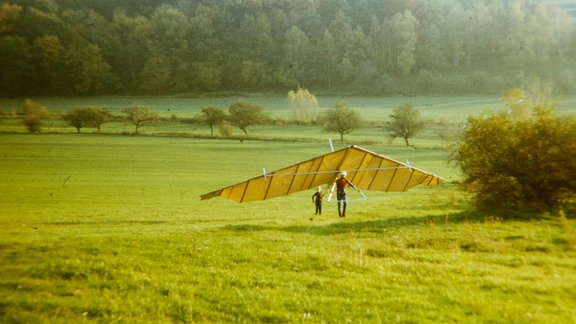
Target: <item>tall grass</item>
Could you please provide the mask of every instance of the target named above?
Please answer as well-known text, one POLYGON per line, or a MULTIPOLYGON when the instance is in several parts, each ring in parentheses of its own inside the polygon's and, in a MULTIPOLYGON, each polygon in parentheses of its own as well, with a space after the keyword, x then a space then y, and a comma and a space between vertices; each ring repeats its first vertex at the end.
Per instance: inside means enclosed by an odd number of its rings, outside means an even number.
MULTIPOLYGON (((530 322, 567 323, 576 321, 576 252, 573 239, 574 217, 569 211, 538 221, 501 221, 498 214, 480 214, 471 210, 467 196, 454 184, 417 188, 406 193, 368 192, 368 201, 351 203, 348 219, 338 219, 334 204, 325 203, 323 216, 313 217, 312 191, 261 202, 242 204, 223 199, 199 200, 200 194, 262 174, 262 167, 272 170, 328 152, 327 143, 315 142, 201 140, 188 138, 60 134, 56 135, 0 135, 0 322, 357 322, 530 322)), ((417 149, 377 143, 365 147, 400 160, 410 159, 415 166, 458 180, 458 173, 445 163, 445 153, 439 149, 417 149)))

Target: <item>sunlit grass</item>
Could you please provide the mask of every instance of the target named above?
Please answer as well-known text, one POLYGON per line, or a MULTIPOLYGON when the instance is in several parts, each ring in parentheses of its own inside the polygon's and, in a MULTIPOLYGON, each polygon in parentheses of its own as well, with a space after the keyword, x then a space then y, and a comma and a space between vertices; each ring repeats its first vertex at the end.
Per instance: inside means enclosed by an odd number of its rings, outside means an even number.
MULTIPOLYGON (((327 142, 207 140, 165 137, 57 134, 53 135, 0 135, 0 322, 236 322, 528 322, 567 323, 576 321, 576 254, 574 236, 575 223, 573 214, 551 214, 539 221, 502 221, 498 214, 473 212, 468 198, 456 184, 417 188, 406 193, 367 192, 369 200, 350 203, 349 218, 339 220, 334 204, 325 203, 323 215, 313 217, 312 191, 261 202, 240 204, 224 199, 199 200, 199 195, 261 174, 263 166, 269 171, 330 151, 327 142)), ((438 148, 417 149, 379 143, 362 146, 400 160, 408 159, 416 166, 449 179, 459 180, 457 170, 445 164, 446 152, 438 148)))

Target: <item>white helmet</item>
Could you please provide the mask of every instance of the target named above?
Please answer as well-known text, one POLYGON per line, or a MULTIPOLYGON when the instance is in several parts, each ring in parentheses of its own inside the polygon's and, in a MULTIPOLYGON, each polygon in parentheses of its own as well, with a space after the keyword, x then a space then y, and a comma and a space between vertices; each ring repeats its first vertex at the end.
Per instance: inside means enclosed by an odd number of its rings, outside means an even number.
POLYGON ((347 176, 347 172, 346 171, 342 171, 340 174, 341 176, 346 177, 347 176))

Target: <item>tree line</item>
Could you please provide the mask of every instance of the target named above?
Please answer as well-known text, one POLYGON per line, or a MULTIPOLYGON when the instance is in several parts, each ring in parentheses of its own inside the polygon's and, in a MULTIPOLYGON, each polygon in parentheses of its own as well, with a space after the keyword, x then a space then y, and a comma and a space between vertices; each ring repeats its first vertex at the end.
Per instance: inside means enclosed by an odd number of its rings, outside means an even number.
MULTIPOLYGON (((221 137, 228 138, 232 137, 231 127, 238 127, 248 138, 248 127, 256 125, 271 124, 286 124, 285 120, 273 120, 263 106, 240 99, 232 103, 226 111, 219 107, 209 106, 203 107, 197 115, 191 118, 179 118, 174 115, 169 118, 162 118, 155 109, 135 105, 122 109, 122 115, 114 115, 110 108, 88 106, 75 108, 60 114, 53 114, 45 107, 30 99, 25 99, 22 104, 22 111, 16 114, 30 133, 41 133, 44 119, 60 119, 76 129, 79 134, 83 128, 96 128, 99 134, 103 125, 110 122, 127 121, 135 126, 134 134, 138 134, 140 127, 161 121, 180 123, 205 125, 209 127, 211 137, 215 137, 214 128, 218 128, 221 137)), ((300 88, 296 91, 289 91, 287 98, 290 103, 295 118, 287 122, 297 125, 313 125, 321 127, 324 131, 338 133, 342 143, 345 135, 366 126, 366 122, 362 118, 360 112, 351 108, 347 102, 343 101, 337 102, 333 108, 318 112, 317 99, 306 89, 300 88), (312 118, 307 120, 300 118, 305 113, 312 118)), ((391 120, 384 124, 384 129, 388 134, 391 141, 399 137, 404 139, 406 146, 410 146, 409 139, 426 129, 432 122, 423 118, 419 109, 409 102, 395 108, 390 116, 391 120)), ((4 112, 0 111, 0 115, 14 116, 14 112, 4 112)), ((443 141, 449 138, 439 134, 443 141)), ((443 125, 447 127, 455 125, 443 125)))
MULTIPOLYGON (((141 127, 148 124, 156 123, 161 121, 178 123, 207 125, 210 129, 210 136, 215 137, 214 128, 218 128, 221 137, 228 138, 232 137, 232 127, 236 127, 241 130, 246 138, 248 137, 248 128, 255 125, 272 124, 284 124, 284 120, 273 120, 265 109, 260 105, 239 99, 232 103, 226 111, 221 108, 210 106, 203 107, 199 114, 191 118, 179 118, 175 116, 168 118, 161 117, 155 109, 135 105, 123 109, 121 115, 113 114, 110 108, 88 106, 75 108, 61 114, 53 114, 45 107, 30 99, 25 99, 22 104, 22 112, 15 114, 10 112, 6 113, 0 111, 0 115, 17 116, 30 133, 41 133, 44 119, 60 119, 76 129, 77 133, 81 133, 82 128, 96 128, 99 134, 103 125, 112 122, 127 121, 135 126, 134 134, 138 134, 141 127)), ((346 102, 338 102, 335 107, 320 114, 312 121, 304 123, 296 119, 289 122, 299 125, 305 124, 321 126, 326 132, 339 132, 341 141, 345 140, 344 135, 364 126, 360 113, 350 108, 346 102)))
POLYGON ((343 91, 366 94, 461 93, 497 91, 517 85, 541 69, 550 67, 559 91, 573 91, 576 83, 576 71, 563 65, 576 57, 576 37, 573 20, 554 2, 535 2, 523 0, 488 0, 471 2, 464 0, 273 0, 98 0, 84 1, 62 0, 11 0, 0 5, 0 93, 8 96, 128 94, 184 94, 213 91, 282 91, 302 86, 317 91, 343 91))

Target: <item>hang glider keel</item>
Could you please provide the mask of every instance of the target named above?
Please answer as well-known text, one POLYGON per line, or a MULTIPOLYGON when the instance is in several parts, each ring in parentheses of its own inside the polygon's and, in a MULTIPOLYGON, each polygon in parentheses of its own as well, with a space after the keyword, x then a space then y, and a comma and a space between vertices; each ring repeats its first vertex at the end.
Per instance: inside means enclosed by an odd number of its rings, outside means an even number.
POLYGON ((298 163, 269 173, 263 168, 263 175, 255 178, 202 195, 200 199, 204 200, 216 197, 222 197, 241 202, 263 200, 286 195, 332 183, 339 172, 346 170, 348 174, 347 178, 361 190, 375 190, 389 192, 398 192, 405 191, 419 184, 430 186, 437 185, 443 182, 442 178, 411 166, 409 162, 405 164, 389 158, 356 146, 350 146, 345 148, 298 163))

